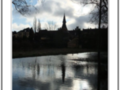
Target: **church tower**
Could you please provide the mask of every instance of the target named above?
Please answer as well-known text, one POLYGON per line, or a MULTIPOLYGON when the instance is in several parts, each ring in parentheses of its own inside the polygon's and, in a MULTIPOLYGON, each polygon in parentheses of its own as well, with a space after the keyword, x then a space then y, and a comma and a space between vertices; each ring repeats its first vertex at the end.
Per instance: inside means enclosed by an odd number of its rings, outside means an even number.
POLYGON ((63 31, 67 31, 66 22, 65 13, 63 19, 62 29, 63 31))

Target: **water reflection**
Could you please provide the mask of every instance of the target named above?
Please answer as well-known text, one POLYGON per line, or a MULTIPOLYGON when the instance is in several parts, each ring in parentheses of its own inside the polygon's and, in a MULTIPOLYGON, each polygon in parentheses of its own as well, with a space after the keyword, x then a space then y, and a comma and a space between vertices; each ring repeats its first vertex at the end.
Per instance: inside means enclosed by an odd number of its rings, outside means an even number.
POLYGON ((65 71, 66 69, 64 61, 61 65, 62 76, 62 80, 64 83, 65 79, 65 71))
POLYGON ((13 90, 96 90, 97 88, 97 63, 94 62, 74 60, 74 59, 78 58, 77 59, 81 58, 84 59, 89 58, 90 53, 83 53, 79 54, 72 54, 64 55, 48 56, 44 56, 28 58, 14 59, 13 60, 13 67, 12 71, 13 75, 12 74, 13 86, 13 90))

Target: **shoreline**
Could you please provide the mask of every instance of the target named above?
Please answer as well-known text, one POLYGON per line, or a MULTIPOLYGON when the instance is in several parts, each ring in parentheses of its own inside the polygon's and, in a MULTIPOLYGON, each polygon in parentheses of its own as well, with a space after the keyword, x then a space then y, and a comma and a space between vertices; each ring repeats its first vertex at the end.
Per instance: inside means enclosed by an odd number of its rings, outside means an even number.
POLYGON ((26 50, 22 51, 13 51, 12 54, 12 59, 17 58, 30 57, 40 56, 53 55, 58 55, 63 54, 61 55, 72 53, 76 53, 89 52, 97 52, 97 50, 83 49, 76 49, 78 48, 74 49, 64 48, 60 48, 58 49, 44 49, 34 50, 30 50, 24 51, 26 50))

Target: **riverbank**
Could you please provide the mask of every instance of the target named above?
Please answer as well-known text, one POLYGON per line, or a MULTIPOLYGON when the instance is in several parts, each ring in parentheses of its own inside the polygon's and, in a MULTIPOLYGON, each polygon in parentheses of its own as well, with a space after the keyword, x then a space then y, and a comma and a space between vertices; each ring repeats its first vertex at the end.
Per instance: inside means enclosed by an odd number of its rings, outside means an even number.
POLYGON ((96 52, 97 50, 83 49, 76 49, 78 48, 74 49, 62 48, 58 49, 45 49, 33 50, 29 50, 25 51, 27 50, 22 51, 22 50, 17 51, 13 51, 12 54, 12 58, 16 58, 29 57, 39 56, 52 55, 64 54, 73 53, 87 52, 96 52))

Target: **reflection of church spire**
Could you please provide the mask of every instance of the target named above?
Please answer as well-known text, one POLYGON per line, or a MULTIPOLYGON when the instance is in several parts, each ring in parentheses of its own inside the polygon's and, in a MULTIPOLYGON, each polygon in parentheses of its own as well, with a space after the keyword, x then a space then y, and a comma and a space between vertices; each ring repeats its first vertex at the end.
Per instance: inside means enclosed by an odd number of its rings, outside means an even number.
POLYGON ((66 20, 65 15, 64 13, 63 22, 62 29, 65 30, 67 30, 66 24, 66 20))
POLYGON ((64 84, 65 78, 65 64, 63 62, 61 65, 62 75, 62 80, 64 84))

